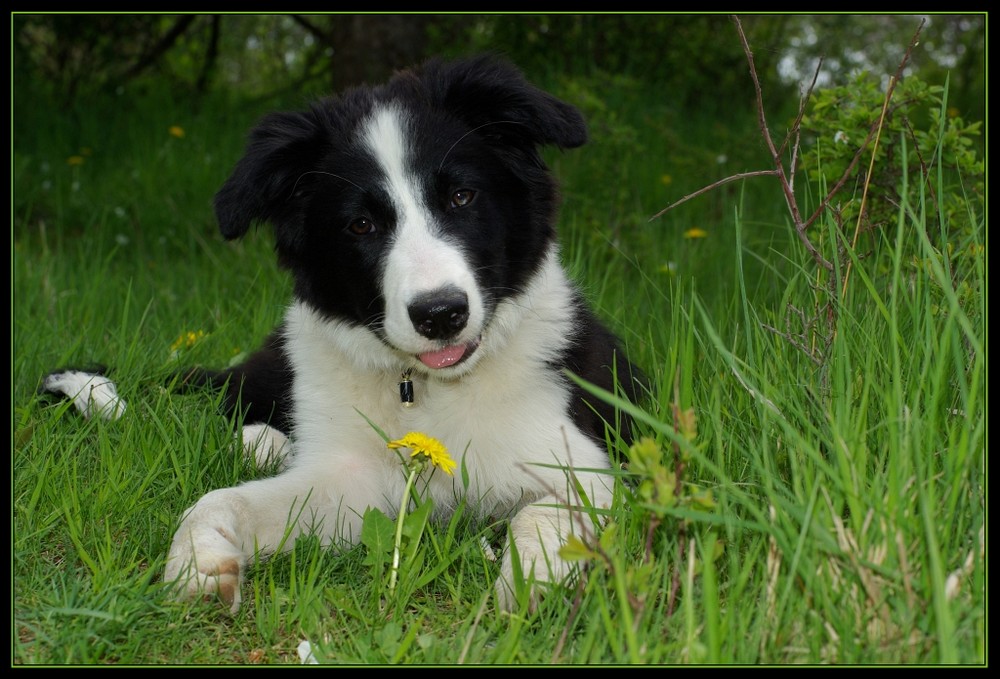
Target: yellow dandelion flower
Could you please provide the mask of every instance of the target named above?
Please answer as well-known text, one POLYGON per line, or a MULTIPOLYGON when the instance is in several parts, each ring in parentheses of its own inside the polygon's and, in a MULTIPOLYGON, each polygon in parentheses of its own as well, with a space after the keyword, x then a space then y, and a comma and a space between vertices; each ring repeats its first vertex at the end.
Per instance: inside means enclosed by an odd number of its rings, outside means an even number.
POLYGON ((694 227, 685 231, 683 235, 684 239, 694 239, 705 238, 708 236, 708 232, 698 227, 694 227))
POLYGON ((423 456, 429 459, 434 466, 438 467, 447 474, 453 475, 457 464, 450 456, 446 448, 440 441, 419 432, 410 432, 400 439, 388 442, 387 447, 391 449, 408 448, 412 451, 411 457, 423 456))
POLYGON ((184 129, 179 126, 175 125, 170 127, 168 131, 170 135, 176 138, 182 138, 186 135, 184 129))
POLYGON ((71 166, 77 166, 81 165, 85 162, 85 158, 81 155, 73 155, 67 158, 67 164, 71 166))
POLYGON ((660 178, 661 183, 664 185, 669 185, 671 184, 673 180, 671 175, 669 174, 663 174, 660 178))

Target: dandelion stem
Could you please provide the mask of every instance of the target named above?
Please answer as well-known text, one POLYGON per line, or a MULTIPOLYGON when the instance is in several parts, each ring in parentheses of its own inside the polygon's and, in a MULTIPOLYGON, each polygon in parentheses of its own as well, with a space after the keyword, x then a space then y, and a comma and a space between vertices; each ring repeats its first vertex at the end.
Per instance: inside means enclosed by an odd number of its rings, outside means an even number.
POLYGON ((393 556, 389 586, 389 590, 390 596, 394 591, 398 574, 403 526, 413 485, 416 477, 419 472, 422 465, 418 464, 411 464, 409 468, 409 473, 404 491, 402 494, 401 503, 397 517, 393 556))

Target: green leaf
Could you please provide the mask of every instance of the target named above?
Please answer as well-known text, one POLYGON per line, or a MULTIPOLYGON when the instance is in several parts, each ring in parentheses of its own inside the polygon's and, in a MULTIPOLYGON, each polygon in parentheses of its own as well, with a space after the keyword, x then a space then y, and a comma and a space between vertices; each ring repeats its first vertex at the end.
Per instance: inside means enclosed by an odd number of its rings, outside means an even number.
POLYGON ((710 510, 716 508, 716 503, 710 489, 701 489, 691 495, 691 501, 694 506, 701 509, 710 510))
POLYGON ((602 532, 599 540, 601 548, 603 549, 605 553, 612 553, 615 549, 617 542, 618 525, 611 521, 602 532))
POLYGON ((559 553, 560 557, 566 561, 572 562, 593 560, 597 558, 598 554, 585 545, 579 537, 575 535, 570 535, 567 539, 564 545, 560 546, 559 553))
POLYGON ((404 519, 402 533, 414 548, 410 550, 412 552, 416 547, 428 523, 429 517, 433 507, 433 503, 429 497, 419 503, 404 519))
POLYGON ((377 565, 386 561, 385 556, 393 551, 394 533, 394 524, 384 513, 377 509, 369 508, 363 516, 361 535, 361 542, 367 549, 367 554, 364 561, 365 565, 377 565))

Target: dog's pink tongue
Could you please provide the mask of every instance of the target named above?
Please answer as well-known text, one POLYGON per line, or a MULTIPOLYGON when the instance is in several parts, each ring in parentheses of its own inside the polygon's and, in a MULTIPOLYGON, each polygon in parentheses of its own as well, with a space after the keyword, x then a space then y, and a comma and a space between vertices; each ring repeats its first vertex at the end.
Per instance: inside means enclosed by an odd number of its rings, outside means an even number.
POLYGON ((419 360, 432 369, 438 369, 452 365, 459 361, 464 355, 467 349, 466 345, 453 345, 437 351, 426 352, 418 355, 419 360))

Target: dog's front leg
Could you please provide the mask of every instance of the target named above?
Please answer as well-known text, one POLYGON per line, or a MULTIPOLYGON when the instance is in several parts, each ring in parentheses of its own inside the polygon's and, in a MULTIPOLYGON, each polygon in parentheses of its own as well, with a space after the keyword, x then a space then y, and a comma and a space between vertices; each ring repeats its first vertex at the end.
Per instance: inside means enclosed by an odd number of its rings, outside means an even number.
POLYGON ((239 486, 212 491, 204 496, 184 514, 169 551, 164 580, 176 583, 176 593, 182 599, 217 594, 235 614, 240 605, 242 579, 250 558, 256 554, 262 556, 291 548, 297 536, 305 532, 318 533, 325 544, 340 539, 349 544, 359 539, 362 512, 377 498, 365 497, 362 488, 354 487, 350 492, 339 492, 345 486, 344 479, 327 478, 311 469, 291 469, 275 477, 249 482, 239 486))

